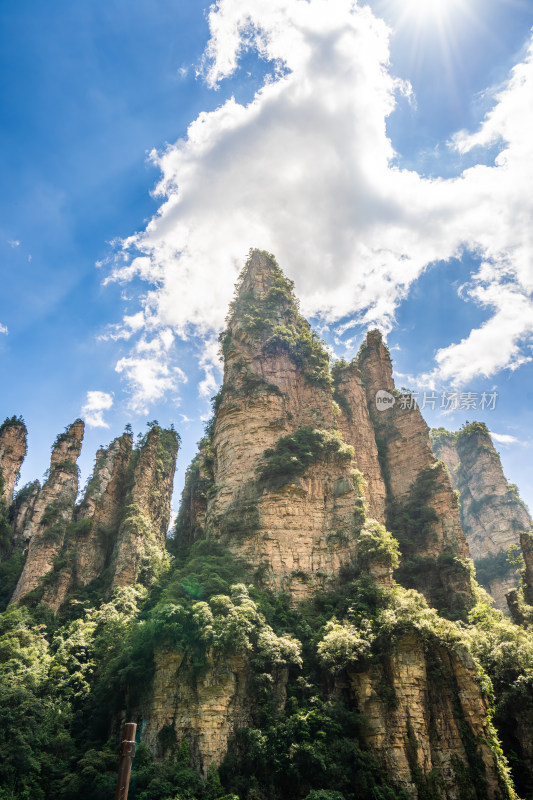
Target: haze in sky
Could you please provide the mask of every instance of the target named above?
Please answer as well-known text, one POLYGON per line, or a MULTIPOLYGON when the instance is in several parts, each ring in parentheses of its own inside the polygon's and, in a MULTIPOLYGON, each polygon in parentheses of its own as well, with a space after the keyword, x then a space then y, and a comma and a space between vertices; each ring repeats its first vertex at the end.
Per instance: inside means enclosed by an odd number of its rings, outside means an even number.
POLYGON ((238 273, 251 246, 273 251, 334 357, 353 358, 369 326, 385 332, 395 364, 397 385, 414 389, 429 424, 455 430, 466 421, 485 420, 500 449, 506 474, 533 506, 533 481, 528 470, 533 436, 533 269, 531 260, 533 229, 533 3, 520 0, 374 0, 368 4, 339 0, 220 0, 212 5, 190 0, 97 0, 82 4, 58 0, 52 6, 29 0, 2 6, 0 42, 2 129, 0 360, 3 417, 22 413, 29 428, 29 452, 19 485, 45 472, 54 435, 80 414, 88 423, 81 471, 87 479, 97 445, 106 444, 130 422, 142 432, 148 419, 175 425, 183 439, 176 485, 179 489, 221 379, 217 342, 238 273))

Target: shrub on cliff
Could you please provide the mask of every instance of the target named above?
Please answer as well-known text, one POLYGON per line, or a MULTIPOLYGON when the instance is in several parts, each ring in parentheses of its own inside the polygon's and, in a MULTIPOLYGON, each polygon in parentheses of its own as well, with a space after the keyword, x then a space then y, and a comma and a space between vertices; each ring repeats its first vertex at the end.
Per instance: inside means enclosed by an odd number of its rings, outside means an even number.
POLYGON ((278 488, 304 474, 309 467, 321 460, 335 459, 341 462, 348 463, 352 460, 354 453, 353 447, 345 444, 341 435, 337 430, 330 431, 301 426, 294 434, 281 437, 274 448, 267 449, 264 453, 263 463, 258 469, 257 473, 260 483, 266 488, 278 488))
POLYGON ((364 632, 360 632, 355 626, 347 622, 340 623, 334 618, 327 623, 324 636, 318 645, 317 652, 322 664, 335 674, 342 671, 351 664, 355 663, 369 654, 374 636, 366 624, 364 632))
POLYGON ((390 565, 391 569, 397 569, 399 562, 399 549, 398 542, 384 526, 374 520, 369 520, 364 523, 357 540, 357 556, 358 564, 364 568, 369 568, 372 563, 386 562, 390 565))

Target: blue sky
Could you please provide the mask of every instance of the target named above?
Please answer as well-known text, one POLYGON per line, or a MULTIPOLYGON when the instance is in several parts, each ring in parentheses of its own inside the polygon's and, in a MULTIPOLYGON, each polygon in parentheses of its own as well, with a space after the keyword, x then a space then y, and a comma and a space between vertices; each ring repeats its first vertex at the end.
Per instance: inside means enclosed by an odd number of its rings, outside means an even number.
POLYGON ((223 321, 235 277, 251 245, 272 250, 295 285, 303 307, 338 355, 354 355, 369 324, 386 331, 401 384, 423 391, 498 392, 494 411, 424 411, 429 424, 457 428, 466 420, 483 419, 496 434, 506 473, 533 506, 533 480, 529 469, 533 431, 531 263, 533 82, 531 47, 533 2, 506 0, 374 0, 368 8, 343 0, 278 0, 216 3, 125 0, 43 3, 23 0, 1 3, 0 50, 2 126, 0 349, 2 415, 23 414, 29 428, 29 452, 20 483, 43 475, 54 435, 82 412, 89 422, 81 465, 86 480, 96 448, 120 433, 128 420, 140 432, 148 419, 175 424, 184 441, 175 486, 180 487, 220 379, 214 340, 223 321))

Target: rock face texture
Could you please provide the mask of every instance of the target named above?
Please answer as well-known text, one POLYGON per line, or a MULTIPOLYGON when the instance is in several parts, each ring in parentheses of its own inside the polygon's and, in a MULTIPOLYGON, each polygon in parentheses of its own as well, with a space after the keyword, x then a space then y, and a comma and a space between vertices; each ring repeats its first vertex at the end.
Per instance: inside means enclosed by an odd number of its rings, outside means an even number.
MULTIPOLYGON (((224 384, 217 399, 213 427, 190 471, 184 496, 182 541, 190 541, 204 532, 229 544, 233 551, 260 568, 265 585, 289 591, 299 599, 336 577, 340 568, 355 556, 358 537, 366 518, 384 522, 385 490, 365 394, 356 365, 347 365, 338 372, 336 392, 343 405, 336 403, 329 370, 328 355, 306 321, 299 315, 291 286, 271 256, 254 250, 241 277, 222 341, 224 356, 224 384)), ((382 577, 386 584, 391 580, 391 565, 382 577)))
POLYGON ((366 741, 372 752, 379 754, 388 771, 410 797, 429 796, 458 800, 464 797, 460 776, 480 765, 486 786, 477 788, 490 798, 501 797, 498 774, 493 755, 488 743, 493 735, 487 721, 488 699, 483 695, 471 656, 467 651, 455 653, 436 646, 429 651, 416 635, 407 635, 400 639, 396 647, 383 663, 366 672, 349 672, 343 688, 348 690, 355 707, 367 718, 366 741), (439 774, 439 782, 432 784, 432 776, 439 774), (388 696, 384 697, 383 684, 388 685, 388 696), (473 750, 472 741, 479 743, 473 750))
POLYGON ((43 601, 56 611, 60 608, 68 594, 87 586, 100 577, 109 563, 112 550, 121 518, 126 492, 127 472, 132 453, 132 434, 125 434, 113 441, 109 448, 99 450, 96 455, 95 467, 81 504, 74 510, 69 529, 69 539, 63 543, 63 559, 65 564, 57 573, 54 580, 47 585, 43 594, 43 601))
POLYGON ((113 535, 120 523, 124 501, 127 491, 128 469, 132 455, 132 435, 127 433, 114 440, 108 448, 99 450, 96 455, 96 461, 92 478, 89 482, 82 502, 77 510, 76 517, 78 521, 86 520, 86 532, 78 535, 74 564, 78 586, 85 586, 100 575, 109 561, 113 545, 113 535))
MULTIPOLYGON (((109 447, 98 451, 94 471, 80 504, 76 505, 78 489, 78 470, 76 464, 82 446, 84 423, 77 419, 53 444, 49 474, 42 488, 37 480, 18 493, 9 510, 12 542, 2 557, 10 557, 16 552, 24 554, 26 559, 11 600, 15 603, 36 590, 35 601, 43 601, 56 612, 69 596, 78 594, 97 581, 102 593, 118 585, 153 580, 163 557, 170 515, 170 504, 179 438, 173 429, 165 430, 154 424, 133 450, 131 433, 126 433, 114 440, 109 447)), ((5 450, 12 482, 20 466, 22 446, 20 421, 7 420, 2 428, 7 429, 5 450), (19 443, 17 460, 14 456, 14 443, 19 443)))
POLYGON ((146 723, 143 733, 143 741, 150 747, 151 751, 161 757, 170 755, 169 751, 187 740, 192 762, 206 776, 210 764, 221 764, 228 748, 228 743, 235 730, 249 725, 251 717, 251 689, 249 684, 251 673, 243 658, 237 655, 221 660, 211 658, 206 668, 199 674, 193 674, 183 654, 173 651, 159 651, 155 658, 155 674, 151 699, 138 713, 146 723))
POLYGON ((523 588, 525 602, 529 605, 533 607, 533 535, 529 532, 522 532, 520 535, 520 543, 524 561, 523 588))
POLYGON ((386 488, 381 469, 375 435, 367 404, 367 397, 361 374, 356 362, 335 364, 333 368, 334 391, 333 397, 341 412, 337 420, 338 426, 346 441, 354 447, 354 459, 365 480, 365 497, 370 517, 385 524, 386 488))
POLYGON ((141 446, 135 453, 135 457, 130 467, 133 472, 132 485, 127 498, 127 503, 118 532, 111 559, 112 567, 112 586, 123 586, 153 579, 158 562, 162 561, 170 518, 170 506, 178 447, 178 439, 174 431, 165 431, 156 426, 150 430, 141 446))
POLYGON ((0 427, 0 498, 8 504, 12 504, 14 487, 19 475, 20 468, 26 454, 27 446, 27 431, 24 422, 16 416, 6 420, 0 427))
POLYGON ((22 597, 37 588, 42 578, 52 570, 54 562, 64 543, 68 523, 72 517, 78 489, 78 471, 76 462, 80 454, 84 431, 84 425, 81 420, 77 420, 56 438, 52 452, 49 476, 35 500, 32 511, 21 533, 21 538, 29 543, 26 562, 11 601, 16 602, 22 597))
POLYGON ((22 490, 17 495, 12 508, 14 539, 14 544, 27 550, 30 534, 32 529, 30 523, 33 516, 35 503, 41 489, 40 481, 36 480, 22 490))
MULTIPOLYGON (((430 560, 431 576, 426 562, 419 580, 414 576, 410 585, 421 589, 436 606, 452 608, 459 614, 471 601, 470 577, 463 561, 469 555, 460 524, 457 502, 446 470, 437 462, 430 446, 427 426, 416 408, 403 408, 397 395, 390 394, 395 406, 383 411, 376 409, 377 391, 395 392, 390 357, 378 331, 370 333, 356 361, 336 364, 330 377, 327 354, 300 314, 289 283, 271 256, 254 250, 239 281, 222 341, 224 360, 224 383, 215 404, 214 421, 187 481, 180 536, 188 542, 203 533, 229 543, 233 551, 261 568, 266 585, 290 591, 297 599, 308 595, 337 575, 340 568, 356 557, 358 539, 365 519, 382 523, 399 518, 417 491, 429 508, 415 550, 405 545, 404 560, 411 564, 414 558, 430 560)), ((386 584, 391 579, 391 568, 382 575, 386 584)))
POLYGON ((368 334, 357 360, 366 392, 369 413, 372 421, 387 493, 387 521, 390 529, 399 541, 403 562, 397 577, 404 585, 420 590, 432 605, 453 615, 462 613, 472 603, 472 593, 468 568, 465 562, 469 555, 467 546, 460 522, 458 504, 447 470, 434 456, 429 439, 429 430, 411 395, 399 393, 395 388, 390 356, 378 330, 368 334))
POLYGON ((477 569, 478 578, 495 599, 496 606, 502 610, 506 609, 505 595, 518 583, 516 568, 505 559, 510 547, 519 545, 521 535, 531 529, 532 521, 526 507, 519 497, 516 487, 509 484, 504 475, 500 459, 495 449, 487 427, 482 423, 472 423, 455 434, 438 428, 432 432, 433 447, 436 455, 444 461, 460 494, 460 509, 462 525, 477 569))

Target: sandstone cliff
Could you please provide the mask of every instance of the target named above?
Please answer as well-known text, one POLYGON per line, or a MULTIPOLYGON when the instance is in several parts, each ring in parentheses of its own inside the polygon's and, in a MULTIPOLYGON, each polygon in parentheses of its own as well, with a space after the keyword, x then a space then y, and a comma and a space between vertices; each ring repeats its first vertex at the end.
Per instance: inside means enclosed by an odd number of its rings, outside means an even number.
MULTIPOLYGON (((396 579, 423 592, 431 603, 453 617, 463 617, 473 601, 466 542, 460 524, 458 503, 447 469, 433 455, 427 427, 417 408, 394 388, 390 357, 379 333, 371 331, 357 359, 336 364, 330 374, 327 355, 298 312, 289 284, 270 255, 254 250, 240 279, 221 342, 225 361, 223 387, 214 402, 214 415, 194 461, 188 471, 174 543, 175 553, 193 551, 204 542, 221 543, 251 567, 258 587, 289 592, 297 609, 313 607, 314 597, 341 590, 349 578, 359 588, 351 603, 390 603, 390 614, 403 595, 394 595, 392 572, 398 564, 398 546, 382 524, 386 521, 399 539, 402 562, 396 579), (385 412, 376 407, 376 392, 386 391, 394 401, 385 412), (373 600, 362 600, 368 590, 373 600)), ((484 787, 477 796, 496 799, 510 796, 503 784, 496 737, 487 716, 489 703, 473 661, 464 646, 450 646, 445 637, 429 644, 408 618, 397 625, 404 635, 381 634, 386 648, 335 674, 330 697, 342 697, 347 709, 364 715, 367 723, 361 740, 382 765, 393 784, 413 798, 432 797, 462 800, 468 781, 477 774, 484 787)), ((205 771, 210 763, 220 764, 229 748, 233 753, 238 729, 256 726, 253 662, 234 656, 208 660, 200 672, 192 671, 182 650, 155 649, 155 675, 149 699, 138 713, 145 723, 150 747, 157 753, 168 733, 192 743, 193 761, 205 771)), ((341 653, 363 641, 349 624, 330 623, 341 653)), ((277 688, 282 705, 285 690, 277 688)), ((331 673, 320 679, 331 684, 331 673)))
POLYGON ((408 393, 404 395, 395 389, 390 356, 378 330, 368 334, 357 360, 365 388, 370 416, 372 420, 387 492, 387 519, 389 527, 399 542, 403 559, 397 578, 403 585, 421 590, 431 604, 453 617, 462 615, 472 603, 472 589, 467 561, 469 554, 460 522, 458 504, 447 470, 434 456, 429 439, 429 430, 416 404, 408 393), (387 402, 379 403, 380 397, 387 402))
POLYGON ((468 783, 476 772, 484 785, 477 788, 489 798, 501 797, 498 768, 489 742, 495 737, 487 719, 488 699, 484 694, 471 657, 466 649, 449 650, 436 643, 429 649, 416 634, 402 636, 392 652, 379 664, 364 672, 348 671, 344 685, 358 710, 364 714, 368 722, 365 740, 371 751, 378 754, 397 783, 413 799, 421 796, 462 800, 468 783))
POLYGON ((460 509, 462 525, 476 567, 478 578, 492 595, 498 608, 506 610, 505 596, 518 582, 515 566, 506 559, 510 548, 518 546, 521 534, 530 530, 532 522, 526 507, 520 499, 516 487, 508 483, 503 472, 502 466, 486 425, 482 423, 471 423, 455 434, 438 428, 431 433, 435 454, 444 461, 460 494, 460 509))
MULTIPOLYGON (((98 451, 94 471, 80 504, 76 505, 78 489, 78 471, 76 462, 81 450, 84 426, 78 419, 54 443, 48 476, 42 488, 37 480, 23 488, 8 509, 9 523, 9 542, 3 544, 0 556, 9 575, 20 574, 11 599, 14 603, 25 597, 45 603, 56 612, 69 597, 75 597, 93 585, 102 593, 112 590, 113 586, 153 581, 164 558, 165 542, 170 516, 170 504, 179 438, 173 429, 167 431, 154 424, 133 451, 131 433, 126 433, 113 441, 109 447, 98 451)), ((21 423, 10 420, 3 427, 10 435, 5 437, 4 461, 13 482, 23 457, 21 431, 21 423), (13 443, 20 444, 17 451, 13 443)))
POLYGON ((26 454, 27 446, 27 429, 21 418, 13 417, 5 420, 0 427, 0 499, 9 504, 12 502, 14 487, 19 475, 20 468, 26 454))
POLYGON ((20 534, 22 539, 29 543, 26 561, 12 598, 12 603, 36 589, 42 579, 53 569, 54 561, 63 546, 68 523, 72 517, 78 490, 78 470, 76 462, 80 454, 84 431, 84 422, 77 420, 57 437, 53 447, 48 478, 34 501, 32 512, 20 534))
MULTIPOLYGON (((358 715, 365 722, 356 736, 368 759, 377 761, 393 789, 414 800, 462 800, 466 797, 500 800, 517 797, 508 787, 496 733, 490 721, 490 700, 468 648, 451 637, 428 639, 404 620, 396 631, 388 631, 386 650, 370 660, 361 659, 358 664, 322 674, 326 704, 344 706, 345 713, 358 715)), ((247 741, 245 731, 251 731, 248 741, 272 735, 258 728, 265 713, 265 698, 258 694, 259 681, 269 676, 267 705, 283 730, 288 692, 294 698, 295 686, 287 687, 290 671, 286 665, 273 671, 271 676, 260 675, 251 653, 207 651, 202 668, 191 666, 191 654, 165 647, 155 653, 155 672, 148 699, 128 714, 137 718, 143 726, 143 740, 158 758, 169 758, 187 741, 192 763, 206 775, 213 765, 224 767, 228 757, 242 757, 242 741, 247 741)), ((297 760, 298 743, 288 740, 297 760)), ((303 668, 311 668, 308 659, 303 668)), ((316 695, 311 702, 320 703, 316 695)))
POLYGON ((62 557, 63 566, 57 569, 53 580, 45 587, 42 600, 56 611, 60 608, 68 594, 84 588, 102 576, 109 563, 122 513, 126 495, 127 472, 132 452, 132 435, 127 433, 112 442, 109 448, 99 450, 96 455, 96 461, 93 473, 80 506, 74 509, 67 537, 63 544, 62 557))
POLYGON ((174 430, 164 430, 154 425, 134 452, 129 468, 132 473, 132 484, 126 499, 126 505, 111 557, 111 586, 122 586, 139 582, 149 583, 153 581, 163 560, 170 517, 170 508, 179 439, 174 430))
MULTIPOLYGON (((385 487, 380 469, 375 439, 359 374, 354 365, 337 372, 337 396, 344 398, 343 408, 335 401, 328 355, 307 322, 300 316, 291 288, 271 255, 254 250, 239 281, 222 340, 224 359, 224 383, 216 400, 214 421, 188 476, 181 516, 180 541, 191 541, 202 533, 228 543, 233 551, 258 567, 266 586, 290 591, 296 597, 303 597, 337 577, 340 568, 355 556, 358 538, 367 519, 384 520, 385 487)), ((381 565, 384 583, 391 582, 391 565, 381 565)))
POLYGON ((211 764, 220 765, 226 754, 231 737, 237 729, 249 726, 251 721, 252 687, 252 672, 241 655, 231 655, 223 659, 210 657, 208 665, 199 673, 192 671, 183 653, 170 650, 158 651, 155 657, 155 673, 150 701, 137 712, 146 723, 143 733, 143 740, 159 758, 169 757, 184 741, 188 743, 191 761, 205 776, 211 764))
POLYGON ((520 544, 524 560, 523 577, 522 584, 523 588, 524 600, 529 606, 533 606, 533 531, 521 532, 520 537, 520 544))
POLYGON ((356 361, 337 363, 330 376, 327 352, 299 314, 290 285, 270 255, 253 250, 239 283, 221 342, 224 355, 224 383, 215 403, 214 421, 187 482, 182 520, 189 515, 179 534, 190 541, 193 530, 230 541, 233 550, 260 567, 266 584, 290 590, 295 597, 304 597, 330 579, 356 555, 358 534, 366 518, 395 525, 403 556, 402 574, 406 584, 420 588, 435 605, 461 615, 471 601, 470 575, 464 561, 469 555, 460 525, 457 502, 447 473, 433 455, 426 425, 417 408, 404 408, 399 399, 391 409, 377 412, 375 399, 379 389, 395 392, 390 358, 378 332, 371 332, 356 361), (402 541, 397 519, 407 520, 402 541), (415 518, 422 506, 426 510, 423 519, 415 518), (408 513, 414 504, 417 508, 409 520, 408 513))

